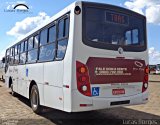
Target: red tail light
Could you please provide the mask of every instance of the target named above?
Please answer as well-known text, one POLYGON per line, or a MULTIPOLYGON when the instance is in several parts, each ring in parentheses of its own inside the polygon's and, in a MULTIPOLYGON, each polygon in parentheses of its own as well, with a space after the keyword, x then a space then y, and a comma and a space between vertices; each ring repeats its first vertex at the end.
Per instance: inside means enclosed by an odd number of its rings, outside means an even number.
POLYGON ((149 66, 146 66, 145 71, 146 74, 149 74, 149 66))
POLYGON ((149 70, 149 66, 146 66, 144 73, 144 77, 142 89, 142 93, 146 91, 148 87, 148 81, 149 77, 148 79, 149 70))
POLYGON ((149 77, 148 79, 148 75, 145 75, 144 80, 144 81, 148 81, 149 77))
POLYGON ((78 79, 82 82, 88 81, 86 80, 88 79, 87 76, 83 76, 78 79))
POLYGON ((78 72, 82 74, 86 73, 87 71, 87 70, 85 66, 82 66, 78 68, 78 72))
POLYGON ((77 86, 80 93, 86 96, 91 96, 91 90, 90 85, 89 74, 87 66, 82 63, 77 61, 76 64, 77 72, 76 70, 77 82, 77 86))

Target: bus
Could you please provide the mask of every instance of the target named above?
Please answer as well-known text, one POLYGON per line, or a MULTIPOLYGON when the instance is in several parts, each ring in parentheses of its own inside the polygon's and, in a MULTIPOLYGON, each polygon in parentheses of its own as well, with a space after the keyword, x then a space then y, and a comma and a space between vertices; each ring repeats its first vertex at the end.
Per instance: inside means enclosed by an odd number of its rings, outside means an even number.
POLYGON ((157 65, 149 65, 149 73, 152 74, 160 74, 160 64, 155 64, 157 65))
POLYGON ((27 34, 15 44, 6 50, 5 63, 5 79, 7 87, 11 88, 13 95, 17 93, 25 97, 30 100, 32 110, 36 113, 40 113, 44 106, 49 107, 67 112, 79 112, 103 109, 115 107, 124 106, 143 104, 148 102, 148 51, 146 33, 146 17, 127 9, 107 4, 82 1, 78 1, 70 5, 51 18, 51 19, 27 34))
POLYGON ((156 67, 156 74, 160 74, 160 64, 157 64, 156 67))
POLYGON ((149 65, 149 73, 152 74, 156 74, 156 65, 149 65))

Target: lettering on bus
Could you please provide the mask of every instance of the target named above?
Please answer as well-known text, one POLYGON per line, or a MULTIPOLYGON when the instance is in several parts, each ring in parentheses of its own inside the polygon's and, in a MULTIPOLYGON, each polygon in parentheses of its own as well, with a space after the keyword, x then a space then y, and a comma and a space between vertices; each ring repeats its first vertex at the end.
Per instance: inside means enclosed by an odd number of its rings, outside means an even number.
POLYGON ((45 48, 44 47, 41 51, 41 57, 51 57, 49 56, 54 55, 54 48, 53 50, 45 48))
POLYGON ((18 73, 18 69, 14 67, 13 69, 9 69, 9 73, 19 74, 18 73))
POLYGON ((144 65, 144 64, 138 61, 136 61, 134 62, 135 66, 134 68, 133 66, 133 71, 144 71, 144 67, 143 69, 144 65))
POLYGON ((106 12, 106 20, 107 22, 120 24, 127 25, 129 24, 129 20, 128 16, 127 16, 123 14, 113 12, 107 11, 106 12))
POLYGON ((128 72, 127 73, 128 69, 127 68, 123 68, 119 67, 115 68, 103 67, 96 67, 95 70, 95 75, 99 76, 102 75, 120 75, 131 76, 132 74, 128 72))

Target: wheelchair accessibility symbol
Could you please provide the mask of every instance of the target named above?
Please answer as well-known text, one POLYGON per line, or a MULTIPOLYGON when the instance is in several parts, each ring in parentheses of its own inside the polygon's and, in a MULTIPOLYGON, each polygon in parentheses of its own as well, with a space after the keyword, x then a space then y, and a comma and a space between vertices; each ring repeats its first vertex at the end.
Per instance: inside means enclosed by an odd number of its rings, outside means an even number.
POLYGON ((99 96, 99 87, 93 87, 92 90, 92 96, 99 96))

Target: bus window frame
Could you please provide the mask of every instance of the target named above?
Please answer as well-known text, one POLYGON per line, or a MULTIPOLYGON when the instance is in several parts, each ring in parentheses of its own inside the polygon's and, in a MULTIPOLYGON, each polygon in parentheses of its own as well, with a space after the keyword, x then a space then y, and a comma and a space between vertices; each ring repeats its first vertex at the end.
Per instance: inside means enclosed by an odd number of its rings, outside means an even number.
MULTIPOLYGON (((57 23, 56 25, 57 21, 53 21, 53 22, 40 30, 40 35, 43 30, 47 30, 47 40, 46 44, 40 45, 40 41, 39 39, 39 44, 38 49, 39 47, 38 52, 38 62, 37 60, 38 63, 49 62, 54 61, 55 57, 55 55, 53 59, 47 60, 42 60, 44 61, 40 60, 39 59, 40 53, 40 49, 41 47, 49 45, 54 43, 56 45, 57 35, 57 23), (52 27, 55 26, 56 28, 56 38, 54 42, 49 42, 49 29, 52 27)), ((39 38, 40 40, 40 36, 39 34, 39 38)), ((55 49, 56 51, 56 48, 55 49)), ((56 47, 56 46, 55 46, 55 47, 56 47)))
MULTIPOLYGON (((58 29, 57 34, 56 47, 56 56, 55 61, 60 61, 64 60, 68 46, 68 43, 67 44, 67 48, 66 48, 64 57, 62 59, 58 59, 57 57, 58 43, 60 41, 62 41, 66 39, 69 40, 69 38, 70 34, 69 36, 70 28, 70 14, 67 14, 61 18, 57 21, 57 31, 58 29), (68 23, 69 26, 68 33, 65 37, 58 39, 58 35, 59 29, 58 30, 59 22, 59 21, 63 19, 63 21, 68 18, 69 20, 69 25, 68 23)), ((68 42, 70 41, 66 41, 68 42)), ((64 27, 65 27, 65 26, 64 25, 64 27)), ((64 30, 65 32, 65 29, 64 30)))
MULTIPOLYGON (((57 58, 56 60, 57 52, 58 47, 57 49, 58 41, 60 41, 65 39, 69 40, 70 23, 70 11, 67 12, 63 15, 56 19, 50 23, 41 28, 33 33, 29 35, 9 48, 7 49, 6 50, 6 54, 5 58, 9 57, 7 58, 9 59, 8 62, 10 59, 10 49, 13 47, 17 46, 18 63, 16 64, 15 65, 15 60, 13 64, 16 66, 17 65, 24 65, 29 64, 40 63, 49 62, 56 61, 60 61, 64 60, 66 54, 65 52, 64 58, 59 60, 57 58), (49 31, 49 28, 55 25, 56 27, 56 40, 54 41, 55 43, 55 56, 53 60, 45 61, 39 61, 40 43, 40 36, 41 31, 45 28, 47 28, 48 31, 49 31), (58 21, 62 19, 64 19, 67 18, 69 19, 69 27, 67 36, 61 39, 58 39, 58 21), (27 50, 23 51, 26 52, 26 59, 25 63, 20 63, 20 55, 21 53, 19 49, 21 49, 21 42, 24 42, 24 45, 27 40, 27 50), (28 45, 29 41, 28 43, 29 38, 33 37, 33 43, 34 41, 34 36, 35 36, 37 35, 39 36, 38 39, 38 46, 37 48, 33 48, 29 50, 28 49, 28 45), (28 62, 28 52, 32 50, 35 50, 33 49, 37 49, 37 57, 36 61, 30 62, 28 62), (9 54, 7 57, 7 52, 9 49, 9 54)), ((48 32, 47 37, 47 45, 50 44, 52 44, 48 42, 49 36, 49 32, 48 32)), ((9 61, 8 64, 6 61, 6 64, 10 65, 9 61)), ((14 56, 14 61, 15 59, 16 53, 14 56)), ((68 48, 67 46, 66 50, 67 52, 67 48, 68 48)), ((68 47, 68 44, 67 45, 68 47)), ((24 48, 25 50, 25 47, 24 48)))
POLYGON ((37 63, 38 59, 39 43, 40 37, 39 31, 36 31, 36 32, 27 37, 27 45, 26 58, 26 63, 24 64, 30 64, 37 63), (28 62, 28 52, 35 50, 37 49, 37 59, 33 61, 28 62), (29 39, 32 38, 33 38, 33 44, 31 49, 28 49, 29 43, 29 39), (35 49, 34 47, 34 43, 35 45, 34 41, 35 43, 34 39, 37 35, 38 37, 38 45, 35 49))
POLYGON ((142 15, 135 12, 133 12, 127 9, 118 7, 112 5, 97 3, 99 4, 95 3, 97 4, 94 3, 82 2, 82 11, 83 9, 82 14, 82 43, 87 46, 99 49, 102 49, 114 51, 118 51, 118 50, 120 47, 123 48, 124 51, 129 52, 141 52, 146 51, 148 47, 147 42, 147 34, 146 21, 146 17, 142 15), (114 11, 125 14, 131 16, 133 16, 142 20, 143 22, 144 34, 143 32, 144 37, 143 35, 144 41, 144 46, 137 46, 139 47, 131 45, 129 46, 119 45, 105 44, 101 42, 95 42, 87 39, 86 32, 86 18, 85 20, 86 14, 86 8, 87 8, 90 7, 98 9, 105 9, 110 11, 114 11))

